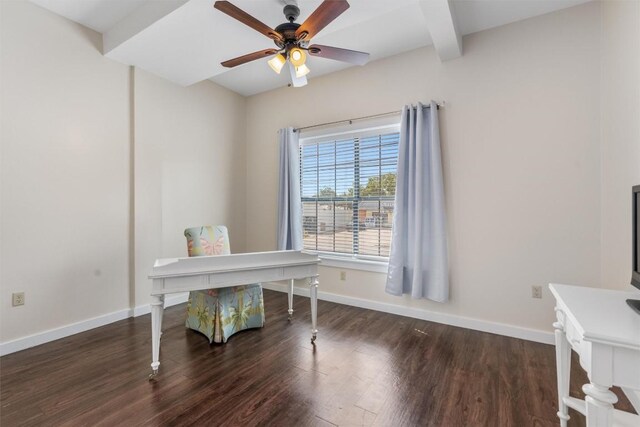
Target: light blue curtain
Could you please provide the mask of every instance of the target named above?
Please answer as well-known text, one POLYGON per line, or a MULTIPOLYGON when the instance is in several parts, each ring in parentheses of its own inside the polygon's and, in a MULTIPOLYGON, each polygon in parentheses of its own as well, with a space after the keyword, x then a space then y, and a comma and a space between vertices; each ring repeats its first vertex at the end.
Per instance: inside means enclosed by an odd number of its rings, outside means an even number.
POLYGON ((386 286, 386 292, 395 295, 409 294, 413 298, 425 298, 440 302, 448 301, 449 294, 448 263, 444 192, 437 105, 432 101, 430 105, 405 106, 402 113, 394 214, 389 264, 386 286))
POLYGON ((303 246, 302 235, 302 211, 300 185, 299 136, 292 128, 279 129, 279 180, 278 205, 277 250, 301 250, 303 246))

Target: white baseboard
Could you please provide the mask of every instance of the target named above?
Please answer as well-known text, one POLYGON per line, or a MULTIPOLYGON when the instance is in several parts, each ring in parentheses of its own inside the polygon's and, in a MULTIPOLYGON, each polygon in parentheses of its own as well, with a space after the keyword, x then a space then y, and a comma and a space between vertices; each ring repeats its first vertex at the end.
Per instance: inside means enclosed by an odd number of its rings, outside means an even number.
MULTIPOLYGON (((554 334, 549 332, 477 319, 413 308, 354 297, 319 291, 318 299, 332 302, 347 305, 379 311, 459 327, 506 336, 547 344, 554 344, 554 334)), ((263 283, 263 288, 286 293, 289 285, 280 283, 263 283)), ((294 287, 294 294, 302 296, 309 297, 309 290, 305 288, 294 287)))
MULTIPOLYGON (((133 309, 125 309, 92 318, 71 324, 38 333, 6 342, 0 343, 0 356, 2 356, 66 337, 125 319, 131 317, 136 317, 150 313, 150 304, 137 306, 133 309)), ((168 307, 184 303, 188 300, 188 292, 167 296, 165 300, 165 307, 168 307)))
MULTIPOLYGON (((165 301, 164 308, 169 307, 187 302, 189 294, 188 292, 183 293, 179 293, 165 296, 165 301)), ((150 304, 146 304, 144 305, 136 306, 133 310, 133 317, 136 317, 150 313, 150 304)))
POLYGON ((131 309, 124 309, 118 311, 99 316, 89 319, 45 331, 6 342, 0 343, 0 356, 6 355, 12 353, 59 339, 102 326, 131 317, 131 309))

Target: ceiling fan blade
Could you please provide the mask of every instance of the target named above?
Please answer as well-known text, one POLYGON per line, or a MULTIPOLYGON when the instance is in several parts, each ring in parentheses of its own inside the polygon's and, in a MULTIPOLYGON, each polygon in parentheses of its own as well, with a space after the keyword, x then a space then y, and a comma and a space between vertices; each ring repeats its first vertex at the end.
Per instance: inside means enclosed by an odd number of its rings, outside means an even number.
POLYGON ((307 80, 306 76, 298 77, 296 75, 295 66, 288 61, 286 62, 288 62, 291 78, 292 86, 295 87, 301 87, 307 85, 307 80))
POLYGON ((350 7, 348 2, 345 0, 324 0, 322 4, 312 13, 296 31, 296 37, 300 40, 309 40, 350 7))
POLYGON ((217 1, 213 4, 215 8, 250 27, 264 35, 274 40, 283 41, 283 39, 281 35, 271 28, 257 19, 245 12, 228 1, 217 1))
POLYGON ((264 58, 268 56, 277 54, 279 51, 275 49, 267 49, 251 53, 229 60, 225 61, 220 64, 225 67, 230 68, 250 62, 259 59, 264 58))
POLYGON ((369 59, 369 53, 321 45, 311 45, 308 49, 309 55, 330 59, 346 62, 358 65, 365 65, 369 59))

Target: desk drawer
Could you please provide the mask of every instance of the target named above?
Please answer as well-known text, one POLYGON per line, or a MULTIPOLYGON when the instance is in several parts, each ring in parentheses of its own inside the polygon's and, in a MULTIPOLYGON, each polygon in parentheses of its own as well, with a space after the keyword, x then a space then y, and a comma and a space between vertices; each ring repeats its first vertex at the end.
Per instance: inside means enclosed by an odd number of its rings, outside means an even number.
POLYGON ((581 334, 575 326, 569 319, 565 318, 565 325, 564 323, 565 333, 566 337, 572 348, 576 353, 581 354, 583 343, 583 338, 581 334))

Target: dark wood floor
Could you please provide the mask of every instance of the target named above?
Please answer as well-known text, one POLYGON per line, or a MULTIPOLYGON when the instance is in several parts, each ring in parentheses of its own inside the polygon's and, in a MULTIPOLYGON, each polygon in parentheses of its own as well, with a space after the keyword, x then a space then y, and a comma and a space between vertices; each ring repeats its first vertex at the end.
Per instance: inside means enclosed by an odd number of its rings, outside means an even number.
MULTIPOLYGON (((335 425, 420 426, 556 426, 555 350, 551 346, 320 301, 318 322, 320 331, 316 348, 311 345, 308 299, 295 297, 296 318, 289 324, 286 313, 286 294, 264 290, 268 324, 263 328, 234 335, 226 345, 210 345, 203 336, 184 328, 184 305, 165 310, 160 376, 154 382, 147 381, 150 359, 150 316, 129 319, 51 343, 0 358, 0 422, 1 426, 28 425, 122 425, 327 426, 335 425)), ((588 380, 575 362, 572 377, 572 395, 581 396, 580 386, 588 380)), ((571 426, 584 426, 584 417, 572 411, 571 426)), ((624 398, 617 406, 630 411, 630 405, 624 398)))

